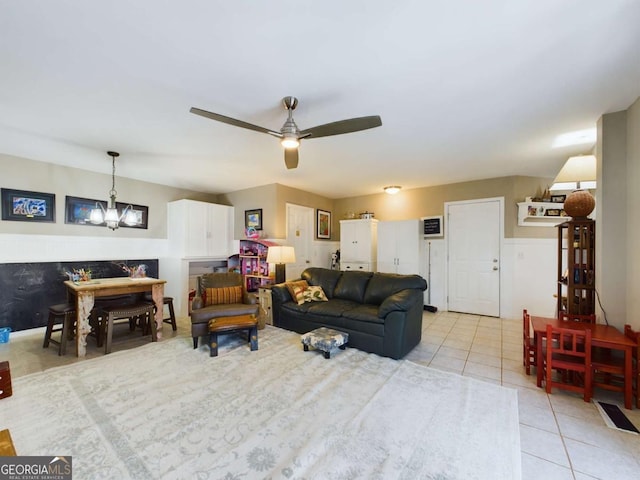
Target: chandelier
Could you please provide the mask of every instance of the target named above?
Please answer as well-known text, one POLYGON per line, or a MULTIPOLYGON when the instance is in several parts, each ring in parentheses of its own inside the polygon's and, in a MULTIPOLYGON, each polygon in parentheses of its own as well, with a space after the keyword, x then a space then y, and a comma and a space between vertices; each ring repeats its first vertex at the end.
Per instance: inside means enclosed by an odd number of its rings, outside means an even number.
POLYGON ((136 225, 138 222, 136 213, 130 204, 125 207, 121 214, 118 213, 116 198, 117 192, 115 189, 115 159, 119 156, 119 152, 108 151, 107 154, 112 157, 112 186, 109 195, 110 199, 108 203, 108 207, 106 210, 101 203, 96 202, 96 207, 91 210, 89 219, 91 223, 96 224, 106 223, 107 227, 113 230, 118 229, 120 221, 129 226, 136 225))

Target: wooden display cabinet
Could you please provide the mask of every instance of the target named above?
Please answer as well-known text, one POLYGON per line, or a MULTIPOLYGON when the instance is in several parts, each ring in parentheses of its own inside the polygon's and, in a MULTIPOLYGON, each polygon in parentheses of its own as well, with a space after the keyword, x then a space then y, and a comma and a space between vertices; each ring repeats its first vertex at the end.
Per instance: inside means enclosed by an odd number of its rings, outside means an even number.
POLYGON ((557 311, 558 316, 562 313, 586 315, 595 313, 595 221, 587 219, 588 220, 573 220, 557 225, 558 230, 557 311))

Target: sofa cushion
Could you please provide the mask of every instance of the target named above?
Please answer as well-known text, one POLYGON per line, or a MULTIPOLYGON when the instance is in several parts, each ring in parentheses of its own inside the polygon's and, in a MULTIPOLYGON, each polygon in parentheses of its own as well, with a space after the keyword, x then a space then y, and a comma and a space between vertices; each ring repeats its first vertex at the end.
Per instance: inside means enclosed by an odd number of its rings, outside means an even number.
POLYGON ((334 290, 343 272, 337 270, 333 270, 317 267, 310 267, 303 271, 301 275, 301 278, 307 281, 309 285, 317 285, 322 287, 328 299, 334 298, 334 290))
POLYGON ((364 297, 363 303, 379 305, 388 297, 396 293, 406 289, 417 289, 423 292, 427 287, 426 280, 418 275, 404 275, 385 273, 375 273, 368 283, 364 297))
POLYGON ((344 271, 337 283, 334 292, 334 297, 348 300, 359 303, 364 303, 364 297, 368 282, 373 274, 372 272, 350 271, 344 271))
POLYGON ((242 286, 233 286, 231 287, 207 288, 205 290, 205 306, 224 304, 242 303, 243 299, 243 293, 242 286))
POLYGON ((210 319, 214 318, 244 315, 258 315, 259 306, 255 304, 249 304, 235 303, 233 304, 221 304, 208 306, 197 310, 193 310, 191 314, 191 320, 192 324, 203 323, 207 323, 210 319))
POLYGON ((311 313, 315 315, 320 315, 336 317, 343 316, 346 312, 358 307, 358 303, 348 300, 334 298, 330 301, 326 302, 313 302, 309 303, 308 313, 311 313))
POLYGON ((385 319, 378 316, 378 306, 365 304, 344 312, 344 316, 346 319, 359 321, 364 322, 380 324, 384 324, 385 319))

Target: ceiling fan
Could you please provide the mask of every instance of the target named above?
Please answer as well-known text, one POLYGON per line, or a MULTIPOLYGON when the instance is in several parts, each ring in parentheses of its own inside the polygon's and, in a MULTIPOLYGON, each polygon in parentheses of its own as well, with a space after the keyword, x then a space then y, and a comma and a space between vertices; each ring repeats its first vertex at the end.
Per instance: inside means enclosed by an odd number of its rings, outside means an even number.
POLYGON ((192 107, 189 112, 231 125, 272 135, 281 139, 281 143, 285 150, 285 164, 288 169, 295 169, 298 164, 298 148, 300 140, 317 138, 355 132, 381 126, 382 122, 380 116, 369 116, 347 119, 329 123, 302 130, 298 128, 293 118, 293 110, 297 107, 298 99, 292 96, 287 96, 282 99, 284 107, 288 112, 288 117, 279 132, 219 114, 192 107))

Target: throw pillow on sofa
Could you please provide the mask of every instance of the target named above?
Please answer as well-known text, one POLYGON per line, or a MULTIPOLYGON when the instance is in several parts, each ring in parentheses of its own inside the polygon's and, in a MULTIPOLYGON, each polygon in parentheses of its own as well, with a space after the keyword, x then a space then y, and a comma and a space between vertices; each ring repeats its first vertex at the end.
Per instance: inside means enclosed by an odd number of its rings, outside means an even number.
POLYGON ((328 300, 321 286, 309 286, 305 288, 298 286, 293 286, 294 294, 294 298, 298 305, 301 305, 308 302, 324 301, 328 301, 328 300))
POLYGON ((243 293, 242 286, 231 286, 233 287, 205 288, 205 297, 204 302, 205 306, 221 304, 226 304, 243 303, 243 293))
POLYGON ((294 287, 300 287, 302 291, 310 286, 306 280, 297 280, 299 281, 288 282, 284 283, 291 296, 294 301, 297 301, 296 294, 294 290, 294 287))
POLYGON ((305 302, 329 301, 325 294, 321 286, 309 286, 303 293, 304 298, 304 302, 305 302))

